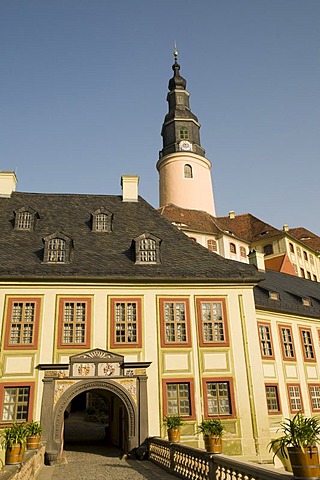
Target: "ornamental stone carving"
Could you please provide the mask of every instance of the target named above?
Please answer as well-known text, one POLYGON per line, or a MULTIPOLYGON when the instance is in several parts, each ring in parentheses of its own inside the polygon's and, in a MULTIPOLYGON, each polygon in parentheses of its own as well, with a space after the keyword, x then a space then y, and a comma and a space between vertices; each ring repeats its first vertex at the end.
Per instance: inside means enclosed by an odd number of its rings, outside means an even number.
POLYGON ((125 388, 132 397, 136 405, 137 403, 137 394, 136 379, 132 378, 123 378, 119 379, 114 379, 114 381, 118 383, 125 388))

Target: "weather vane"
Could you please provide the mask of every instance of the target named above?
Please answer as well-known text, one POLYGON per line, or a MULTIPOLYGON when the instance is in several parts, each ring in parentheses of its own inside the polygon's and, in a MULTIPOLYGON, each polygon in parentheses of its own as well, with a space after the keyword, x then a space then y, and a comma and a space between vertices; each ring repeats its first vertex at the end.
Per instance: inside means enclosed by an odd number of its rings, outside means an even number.
POLYGON ((174 43, 174 50, 173 54, 176 61, 178 57, 178 52, 176 44, 176 40, 174 43))

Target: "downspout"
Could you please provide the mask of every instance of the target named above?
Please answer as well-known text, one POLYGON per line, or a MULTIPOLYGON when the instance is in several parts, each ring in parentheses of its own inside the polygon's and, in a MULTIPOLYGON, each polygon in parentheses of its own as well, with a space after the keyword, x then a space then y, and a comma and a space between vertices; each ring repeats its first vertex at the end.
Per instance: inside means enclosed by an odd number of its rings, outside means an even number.
POLYGON ((249 400, 251 416, 251 420, 254 442, 256 454, 260 459, 260 448, 258 438, 258 430, 256 409, 255 405, 254 396, 254 392, 252 376, 252 370, 250 360, 248 344, 248 338, 246 326, 246 320, 243 303, 243 296, 238 294, 239 308, 240 312, 242 333, 244 349, 245 363, 246 367, 247 381, 249 396, 249 400))

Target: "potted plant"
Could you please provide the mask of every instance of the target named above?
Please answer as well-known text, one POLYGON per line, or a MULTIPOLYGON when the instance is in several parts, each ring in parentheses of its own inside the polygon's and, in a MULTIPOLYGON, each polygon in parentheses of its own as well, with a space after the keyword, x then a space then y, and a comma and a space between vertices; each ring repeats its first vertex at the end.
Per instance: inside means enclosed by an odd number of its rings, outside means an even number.
POLYGON ((197 426, 197 433, 202 433, 203 435, 206 451, 213 453, 222 453, 222 436, 224 431, 224 427, 219 419, 205 419, 197 426))
POLYGON ((42 428, 39 423, 39 422, 32 421, 27 424, 25 428, 26 428, 27 438, 26 436, 27 448, 28 450, 32 449, 36 449, 39 448, 40 440, 41 438, 42 428))
POLYGON ((1 435, 1 444, 5 451, 5 463, 9 465, 12 464, 17 464, 22 462, 24 457, 25 450, 26 434, 25 423, 15 423, 10 427, 5 427, 1 435))
POLYGON ((292 419, 286 418, 281 424, 282 436, 270 442, 270 451, 273 450, 275 455, 279 452, 286 458, 290 459, 292 470, 295 477, 303 478, 316 478, 320 477, 320 470, 318 450, 316 445, 320 440, 320 419, 317 417, 306 417, 299 411, 292 419))
POLYGON ((184 423, 181 416, 177 414, 173 414, 171 415, 166 415, 164 418, 163 423, 167 429, 168 436, 168 440, 171 442, 179 442, 180 440, 180 431, 181 427, 184 423))

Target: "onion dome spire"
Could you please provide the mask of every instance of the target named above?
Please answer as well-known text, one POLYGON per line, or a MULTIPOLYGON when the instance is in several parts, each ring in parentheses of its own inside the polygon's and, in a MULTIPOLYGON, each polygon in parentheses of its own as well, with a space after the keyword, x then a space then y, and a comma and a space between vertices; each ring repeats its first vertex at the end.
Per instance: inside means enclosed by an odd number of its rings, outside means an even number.
POLYGON ((180 74, 180 65, 178 62, 178 51, 175 46, 175 48, 173 53, 174 57, 174 64, 172 65, 172 69, 174 73, 173 77, 169 80, 169 84, 168 87, 170 91, 172 91, 176 89, 181 89, 185 90, 186 86, 186 81, 180 74))

